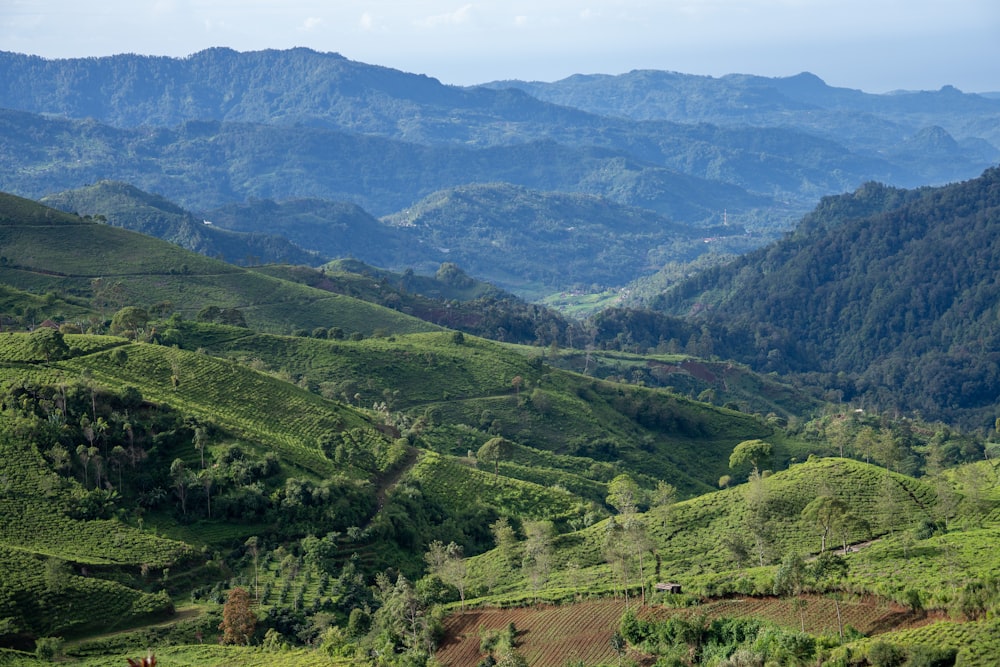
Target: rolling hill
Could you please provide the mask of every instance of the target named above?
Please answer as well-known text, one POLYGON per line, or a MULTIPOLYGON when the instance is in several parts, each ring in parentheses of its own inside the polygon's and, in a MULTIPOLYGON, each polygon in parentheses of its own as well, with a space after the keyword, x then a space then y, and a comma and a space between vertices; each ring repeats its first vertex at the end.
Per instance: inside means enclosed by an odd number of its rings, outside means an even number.
POLYGON ((89 187, 48 195, 39 201, 44 204, 61 210, 95 218, 117 227, 121 227, 166 240, 192 251, 239 265, 281 263, 319 265, 325 260, 315 252, 306 251, 281 237, 260 232, 244 233, 228 231, 217 227, 159 196, 149 194, 127 184, 109 181, 101 181, 89 187))
MULTIPOLYGON (((182 59, 122 55, 96 59, 50 60, 10 53, 0 54, 0 105, 32 115, 7 114, 5 139, 20 164, 42 166, 41 155, 61 155, 80 162, 73 172, 48 169, 35 175, 35 184, 6 179, 0 186, 28 197, 82 186, 86 165, 103 153, 100 177, 127 181, 147 191, 159 192, 189 208, 210 208, 255 197, 281 200, 302 197, 352 201, 378 216, 395 212, 438 189, 472 183, 506 181, 538 190, 559 190, 603 195, 619 202, 685 216, 681 203, 696 210, 747 209, 728 185, 808 206, 820 196, 852 188, 871 178, 906 187, 926 182, 929 170, 942 180, 962 179, 984 169, 996 156, 996 140, 969 118, 991 112, 996 101, 951 90, 911 96, 864 96, 854 105, 829 101, 859 98, 858 92, 833 89, 808 76, 779 80, 726 77, 722 86, 691 76, 678 90, 670 73, 644 73, 616 79, 587 78, 570 98, 553 105, 517 89, 515 83, 469 88, 446 86, 431 78, 351 61, 339 55, 300 49, 244 53, 214 48, 182 59), (680 122, 662 119, 660 99, 687 95, 691 87, 703 92, 704 108, 720 114, 709 119, 695 109, 680 122), (946 162, 938 152, 923 159, 917 131, 935 126, 958 138, 946 162), (649 117, 637 121, 618 109, 580 110, 602 103, 593 99, 648 99, 649 117), (778 122, 778 114, 824 104, 833 120, 778 122), (886 126, 903 121, 879 119, 878 109, 906 108, 912 97, 914 110, 906 128, 888 133, 886 126), (317 162, 327 171, 365 175, 370 182, 314 182, 317 162), (183 178, 182 171, 206 174, 198 184, 216 183, 216 192, 197 193, 183 178), (371 162, 390 167, 392 187, 379 187, 371 162), (90 144, 43 138, 58 129, 89 138, 90 144), (732 108, 761 114, 750 126, 732 123, 732 108), (44 117, 91 121, 81 125, 41 127, 44 117), (259 156, 236 155, 247 134, 261 151, 259 156), (216 134, 216 151, 206 154, 193 139, 216 134), (158 169, 151 159, 171 143, 170 159, 158 169), (152 143, 134 134, 139 127, 159 128, 152 143), (300 180, 283 180, 274 171, 275 162, 300 180), (225 178, 217 162, 224 155, 232 162, 225 178), (13 134, 33 137, 32 145, 21 145, 13 134), (603 163, 580 174, 578 163, 603 163), (697 193, 689 203, 676 198, 686 192, 697 193), (139 158, 128 166, 113 156, 139 158)), ((763 224, 785 227, 788 221, 780 212, 763 215, 763 224)))
POLYGON ((843 383, 829 378, 848 400, 898 407, 974 428, 988 428, 993 425, 997 384, 994 332, 994 281, 997 268, 996 228, 1000 218, 1000 172, 995 168, 972 180, 941 187, 904 192, 872 184, 851 194, 826 200, 802 224, 798 232, 770 247, 709 270, 665 293, 654 307, 706 323, 715 332, 715 353, 744 360, 759 370, 838 373, 848 374, 843 383))
POLYGON ((899 91, 883 94, 872 94, 850 89, 832 87, 807 71, 794 76, 769 78, 739 73, 716 77, 647 70, 638 70, 619 75, 576 75, 554 82, 499 81, 485 85, 497 89, 516 88, 544 101, 576 108, 603 116, 627 117, 636 120, 665 120, 684 123, 710 123, 724 126, 743 125, 788 127, 829 138, 863 154, 887 154, 921 176, 924 183, 945 183, 956 179, 960 170, 999 160, 1000 135, 984 126, 984 119, 997 118, 1000 111, 997 100, 974 94, 966 94, 948 85, 937 91, 899 91), (932 136, 941 142, 935 151, 932 136))
MULTIPOLYGON (((7 194, 0 195, 0 242, 4 250, 0 281, 11 287, 43 294, 49 292, 67 299, 90 299, 93 314, 103 320, 125 305, 137 305, 154 311, 165 308, 193 317, 207 307, 238 309, 250 325, 281 332, 335 325, 349 332, 371 333, 378 328, 390 331, 426 331, 436 328, 418 319, 367 303, 274 278, 187 251, 171 243, 126 230, 86 220, 7 194)), ((87 322, 76 321, 85 328, 87 322)))
MULTIPOLYGON (((628 657, 647 664, 996 665, 998 511, 995 417, 995 245, 1000 169, 956 185, 908 190, 870 183, 851 194, 827 198, 782 242, 687 277, 643 312, 617 308, 584 323, 570 323, 476 281, 462 269, 555 287, 538 266, 612 276, 648 271, 714 234, 720 206, 752 232, 779 216, 771 197, 790 200, 780 215, 862 176, 891 175, 899 182, 967 168, 991 149, 981 135, 963 134, 961 114, 990 114, 988 101, 949 90, 927 95, 867 96, 829 88, 808 74, 783 80, 684 81, 703 90, 720 117, 714 124, 632 119, 546 103, 517 90, 464 89, 303 49, 243 54, 219 48, 181 60, 131 56, 60 62, 0 53, 0 91, 36 104, 30 111, 0 110, 1 180, 41 194, 117 175, 251 232, 260 225, 298 241, 328 231, 327 247, 420 256, 421 244, 442 253, 421 266, 436 276, 374 268, 349 258, 315 268, 279 264, 247 270, 163 241, 4 194, 0 203, 0 663, 36 666, 55 660, 98 666, 155 650, 164 664, 423 664, 557 659, 591 666, 628 657), (751 99, 787 117, 789 127, 741 128, 723 118, 751 99), (241 612, 256 621, 241 647, 213 645, 241 612), (560 604, 559 630, 506 607, 560 604), (491 269, 489 253, 537 250, 543 258, 491 269), (935 105, 959 109, 947 128, 934 126, 935 105), (879 409, 898 406, 951 421, 947 424, 879 409), (571 621, 599 608, 583 632, 570 631, 571 621), (675 582, 684 592, 655 591, 656 582, 675 582), (463 643, 461 659, 437 650, 463 643), (558 650, 543 635, 564 634, 558 650)), ((257 242, 212 229, 169 199, 102 181, 75 196, 179 240, 257 242)), ((647 74, 598 83, 644 90, 647 74)))

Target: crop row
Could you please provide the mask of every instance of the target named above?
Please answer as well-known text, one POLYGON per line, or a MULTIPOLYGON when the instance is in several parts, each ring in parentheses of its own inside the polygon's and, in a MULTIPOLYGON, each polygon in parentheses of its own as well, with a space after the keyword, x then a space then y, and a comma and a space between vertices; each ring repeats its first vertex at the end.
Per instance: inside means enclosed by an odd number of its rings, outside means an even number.
POLYGON ((62 633, 79 626, 99 627, 106 630, 129 618, 164 612, 173 608, 167 594, 150 594, 128 588, 122 584, 89 576, 80 576, 67 564, 54 559, 41 559, 17 550, 0 547, 0 617, 12 618, 23 631, 44 636, 62 633))
POLYGON ((907 645, 923 645, 940 648, 953 648, 958 650, 957 664, 969 667, 994 667, 1000 663, 1000 619, 994 618, 981 621, 964 623, 942 621, 922 627, 890 633, 879 637, 880 640, 907 645))
POLYGON ((445 622, 446 637, 436 656, 444 666, 475 665, 480 659, 480 630, 503 630, 512 622, 517 630, 518 651, 530 664, 542 667, 560 667, 574 660, 581 660, 586 664, 611 664, 616 660, 610 644, 611 636, 618 627, 624 608, 624 600, 606 599, 561 606, 547 606, 499 610, 495 609, 472 610, 452 615, 445 622))
POLYGON ((81 563, 98 564, 147 564, 154 567, 162 567, 187 555, 191 551, 183 544, 159 538, 126 525, 115 519, 81 521, 70 518, 68 494, 73 486, 49 470, 41 456, 32 445, 0 437, 0 456, 5 462, 5 473, 0 482, 0 515, 6 518, 0 525, 0 544, 16 545, 20 548, 81 563))
POLYGON ((278 450, 293 463, 318 473, 332 473, 334 466, 319 452, 316 442, 322 434, 364 424, 357 416, 333 403, 292 385, 223 360, 170 348, 141 344, 127 346, 127 360, 123 368, 117 367, 109 356, 99 355, 88 359, 86 365, 75 359, 65 365, 75 369, 89 368, 96 379, 111 385, 141 379, 140 389, 147 398, 171 404, 278 450))
POLYGON ((416 464, 410 474, 420 481, 423 492, 446 507, 469 507, 480 504, 495 508, 503 514, 531 519, 565 520, 579 516, 582 509, 577 498, 567 491, 548 487, 533 483, 499 476, 461 464, 457 460, 429 452, 416 464))

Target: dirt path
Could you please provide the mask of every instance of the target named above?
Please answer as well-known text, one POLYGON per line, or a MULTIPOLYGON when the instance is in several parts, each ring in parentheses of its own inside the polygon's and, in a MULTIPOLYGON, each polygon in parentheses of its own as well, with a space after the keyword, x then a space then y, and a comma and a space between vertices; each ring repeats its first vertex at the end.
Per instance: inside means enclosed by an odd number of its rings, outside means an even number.
POLYGON ((376 513, 372 517, 364 528, 371 524, 383 509, 387 497, 398 484, 402 477, 418 462, 422 455, 420 451, 414 447, 409 447, 406 456, 400 464, 396 466, 393 470, 380 476, 376 479, 377 489, 376 493, 377 507, 376 513))
POLYGON ((178 608, 170 618, 159 622, 144 624, 139 624, 111 632, 95 635, 91 635, 78 639, 70 640, 66 642, 66 646, 73 646, 100 640, 141 630, 146 628, 161 627, 168 627, 185 620, 197 617, 203 613, 202 609, 196 606, 187 606, 189 607, 178 608))

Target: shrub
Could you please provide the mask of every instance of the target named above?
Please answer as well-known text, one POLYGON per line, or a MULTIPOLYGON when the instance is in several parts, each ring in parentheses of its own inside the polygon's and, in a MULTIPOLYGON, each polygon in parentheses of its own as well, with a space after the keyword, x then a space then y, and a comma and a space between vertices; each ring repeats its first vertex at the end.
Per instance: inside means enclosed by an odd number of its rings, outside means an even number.
POLYGON ((42 660, 54 661, 61 651, 63 644, 62 638, 56 637, 45 637, 37 639, 35 651, 36 657, 42 660))
POLYGON ((873 667, 898 667, 902 665, 906 659, 906 653, 901 647, 880 641, 871 645, 868 650, 868 659, 873 667))

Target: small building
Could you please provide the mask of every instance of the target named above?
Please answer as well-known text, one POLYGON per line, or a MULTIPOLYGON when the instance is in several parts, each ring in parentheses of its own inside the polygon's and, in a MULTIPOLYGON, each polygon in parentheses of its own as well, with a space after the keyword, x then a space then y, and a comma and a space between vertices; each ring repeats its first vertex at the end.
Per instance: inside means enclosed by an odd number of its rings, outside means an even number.
POLYGON ((662 592, 674 594, 678 594, 682 593, 682 587, 680 584, 676 583, 659 582, 655 584, 655 590, 662 592))

